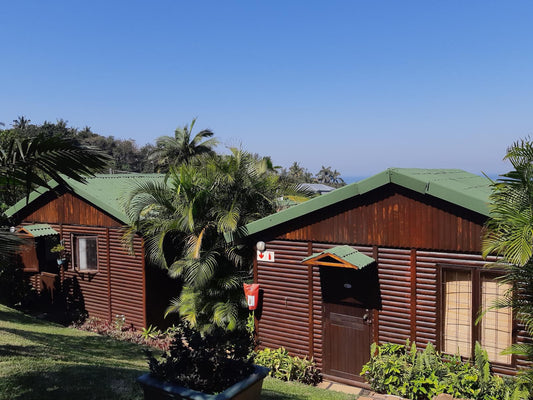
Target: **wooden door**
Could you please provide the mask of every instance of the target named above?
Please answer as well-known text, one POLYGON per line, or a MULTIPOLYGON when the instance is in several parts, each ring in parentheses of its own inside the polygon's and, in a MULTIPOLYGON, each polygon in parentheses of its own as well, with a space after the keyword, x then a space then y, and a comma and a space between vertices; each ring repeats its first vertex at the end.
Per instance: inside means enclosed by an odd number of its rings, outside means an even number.
POLYGON ((372 331, 369 318, 371 311, 366 309, 359 305, 351 303, 324 303, 323 307, 324 317, 324 348, 323 371, 325 375, 329 375, 351 380, 364 381, 364 378, 359 375, 364 364, 370 360, 370 348, 372 337, 372 331))

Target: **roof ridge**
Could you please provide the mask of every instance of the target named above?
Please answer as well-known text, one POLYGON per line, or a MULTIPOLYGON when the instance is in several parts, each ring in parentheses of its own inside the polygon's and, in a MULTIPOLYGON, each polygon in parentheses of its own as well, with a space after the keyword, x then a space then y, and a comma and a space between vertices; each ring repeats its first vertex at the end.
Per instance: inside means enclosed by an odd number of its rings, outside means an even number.
MULTIPOLYGON (((281 224, 287 222, 348 199, 371 191, 390 183, 401 186, 425 195, 433 196, 486 216, 489 216, 488 199, 490 192, 490 180, 460 169, 435 169, 413 168, 389 168, 368 178, 350 184, 328 193, 250 223, 246 225, 247 235, 252 235, 281 224), (449 175, 455 175, 452 179, 449 175)), ((226 239, 231 240, 230 235, 226 239)))

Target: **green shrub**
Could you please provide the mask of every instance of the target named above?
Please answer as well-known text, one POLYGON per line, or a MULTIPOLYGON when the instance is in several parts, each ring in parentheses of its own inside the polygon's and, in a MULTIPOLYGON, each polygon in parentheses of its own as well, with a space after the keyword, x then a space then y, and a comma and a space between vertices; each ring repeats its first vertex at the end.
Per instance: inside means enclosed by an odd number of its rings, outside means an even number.
POLYGON ((282 347, 275 350, 267 348, 257 352, 255 359, 255 363, 259 365, 264 366, 270 369, 270 376, 285 381, 297 381, 306 384, 315 385, 322 381, 322 377, 313 360, 311 359, 290 356, 287 350, 282 347))
POLYGON ((515 379, 496 376, 491 373, 487 354, 477 342, 473 363, 463 362, 460 356, 444 357, 436 351, 433 345, 429 343, 424 351, 417 351, 415 344, 410 344, 408 340, 405 345, 386 343, 378 347, 375 343, 371 347, 371 359, 363 368, 361 375, 365 375, 373 390, 377 392, 397 395, 414 400, 423 400, 430 399, 439 394, 444 393, 450 394, 457 398, 464 398, 480 400, 510 400, 527 399, 529 394, 527 390, 519 386, 515 379))
POLYGON ((254 372, 253 360, 250 356, 253 343, 248 332, 244 330, 228 331, 220 327, 214 327, 211 331, 202 333, 192 327, 186 322, 182 322, 173 328, 173 340, 169 350, 157 358, 148 351, 149 367, 152 375, 166 382, 175 383, 193 390, 201 391, 207 393, 215 393, 220 392, 250 375, 254 372))

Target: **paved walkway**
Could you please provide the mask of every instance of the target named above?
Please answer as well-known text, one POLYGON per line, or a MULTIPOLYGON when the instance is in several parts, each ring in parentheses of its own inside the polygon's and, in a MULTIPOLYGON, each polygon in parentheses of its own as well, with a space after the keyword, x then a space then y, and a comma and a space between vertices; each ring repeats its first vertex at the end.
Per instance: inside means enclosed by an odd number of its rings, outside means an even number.
POLYGON ((379 394, 369 390, 351 386, 325 380, 316 386, 323 389, 336 391, 354 395, 359 396, 357 400, 403 400, 401 397, 393 395, 379 394))

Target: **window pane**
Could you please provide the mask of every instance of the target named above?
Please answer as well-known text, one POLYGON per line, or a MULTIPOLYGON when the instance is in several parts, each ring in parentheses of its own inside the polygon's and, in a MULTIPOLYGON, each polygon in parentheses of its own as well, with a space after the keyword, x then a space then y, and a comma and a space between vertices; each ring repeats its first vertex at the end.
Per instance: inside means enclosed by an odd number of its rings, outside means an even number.
POLYGON ((464 271, 445 270, 443 275, 444 277, 444 319, 443 334, 444 352, 451 354, 459 354, 467 357, 471 357, 472 301, 472 281, 470 272, 464 271))
POLYGON ((97 269, 97 241, 96 237, 81 237, 77 239, 78 262, 79 262, 78 268, 81 270, 92 270, 97 269))
MULTIPOLYGON (((507 364, 511 364, 511 355, 500 355, 503 350, 511 345, 512 339, 512 311, 509 307, 504 309, 493 309, 486 312, 481 322, 481 345, 487 352, 490 361, 503 363, 507 364)), ((481 305, 482 309, 485 310, 492 306, 497 299, 503 297, 506 291, 510 289, 510 284, 500 284, 492 278, 486 276, 482 276, 481 281, 481 294, 482 298, 481 305)))
POLYGON ((78 246, 79 264, 79 268, 80 270, 84 270, 88 269, 87 266, 87 256, 86 252, 87 244, 87 240, 84 238, 79 238, 78 241, 78 246))

